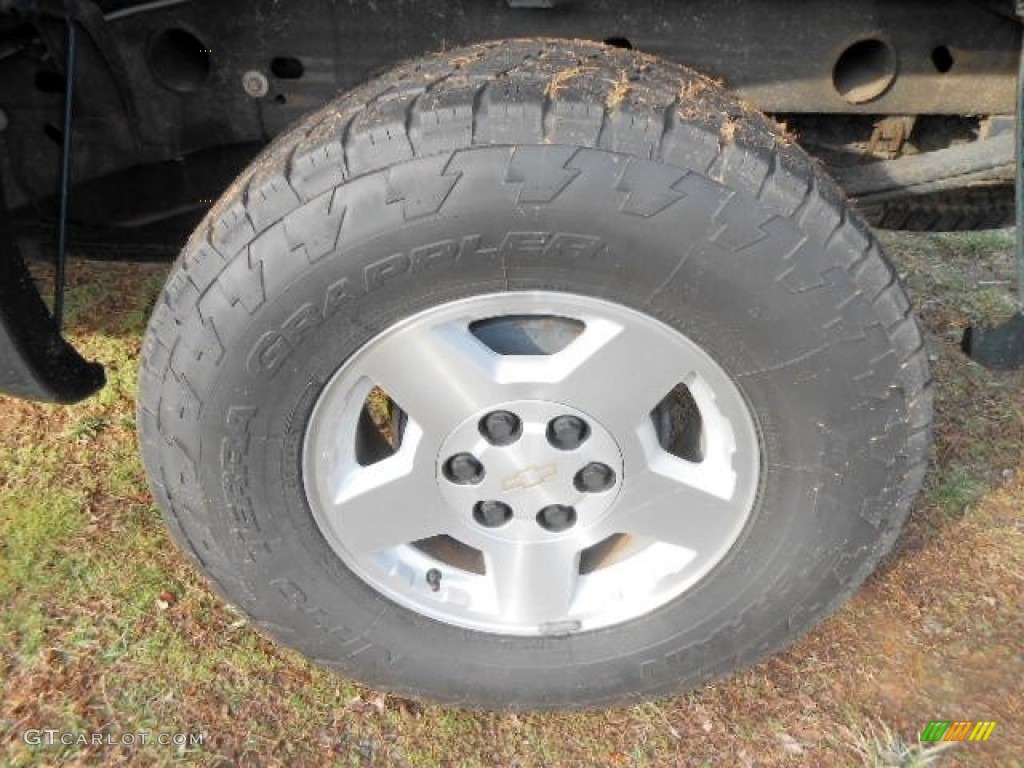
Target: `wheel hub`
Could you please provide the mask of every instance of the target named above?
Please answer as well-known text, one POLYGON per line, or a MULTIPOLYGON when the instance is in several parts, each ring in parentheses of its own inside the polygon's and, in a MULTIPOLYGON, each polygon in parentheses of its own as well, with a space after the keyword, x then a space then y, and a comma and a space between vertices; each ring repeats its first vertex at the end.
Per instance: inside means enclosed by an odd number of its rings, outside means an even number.
POLYGON ((576 409, 557 402, 524 400, 498 404, 470 416, 451 432, 444 441, 437 455, 437 485, 453 517, 473 523, 489 536, 517 542, 544 542, 562 533, 595 527, 613 506, 623 477, 623 455, 612 435, 597 420, 576 409), (452 473, 455 467, 466 468, 462 476, 452 473), (460 479, 472 475, 472 483, 460 479))

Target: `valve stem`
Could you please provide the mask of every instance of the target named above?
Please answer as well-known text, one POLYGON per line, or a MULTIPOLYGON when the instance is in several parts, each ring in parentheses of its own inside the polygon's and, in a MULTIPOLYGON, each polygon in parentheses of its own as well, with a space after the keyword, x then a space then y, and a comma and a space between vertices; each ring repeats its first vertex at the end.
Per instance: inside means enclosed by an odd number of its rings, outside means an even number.
POLYGON ((432 591, 436 592, 440 591, 440 587, 442 576, 441 572, 437 568, 428 570, 425 576, 427 584, 429 585, 432 591))

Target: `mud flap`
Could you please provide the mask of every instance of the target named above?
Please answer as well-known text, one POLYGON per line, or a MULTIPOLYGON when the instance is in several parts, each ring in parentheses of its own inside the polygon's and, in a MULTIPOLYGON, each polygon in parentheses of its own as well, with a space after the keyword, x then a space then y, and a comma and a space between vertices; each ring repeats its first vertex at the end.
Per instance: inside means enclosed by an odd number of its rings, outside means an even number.
POLYGON ((66 252, 66 237, 71 170, 71 151, 75 61, 75 27, 72 21, 73 4, 69 3, 62 8, 67 21, 66 82, 64 109, 64 144, 62 154, 61 181, 60 240, 57 267, 55 310, 52 315, 40 295, 15 243, 6 208, 4 179, 0 176, 0 392, 27 399, 64 404, 78 402, 99 390, 106 383, 102 366, 85 361, 60 333, 63 299, 63 275, 66 252))
MULTIPOLYGON (((991 328, 974 327, 966 329, 962 342, 963 351, 975 361, 987 367, 997 369, 1018 369, 1024 367, 1024 47, 1022 47, 1019 66, 1016 131, 1016 220, 1016 254, 1018 273, 1018 311, 1008 322, 991 328)), ((1017 14, 1024 20, 1024 2, 1017 1, 1017 14)))
POLYGON ((0 240, 0 392, 31 400, 65 404, 77 402, 98 391, 106 383, 102 366, 88 362, 62 337, 13 243, 6 237, 0 240))

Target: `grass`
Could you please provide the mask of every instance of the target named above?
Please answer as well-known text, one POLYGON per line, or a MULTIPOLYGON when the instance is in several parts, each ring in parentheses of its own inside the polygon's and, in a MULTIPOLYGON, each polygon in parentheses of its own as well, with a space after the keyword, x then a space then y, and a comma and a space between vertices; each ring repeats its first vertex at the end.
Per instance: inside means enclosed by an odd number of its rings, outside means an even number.
POLYGON ((964 358, 957 345, 964 325, 1011 310, 1012 241, 1006 232, 960 236, 886 236, 885 242, 904 276, 928 333, 928 345, 938 386, 937 444, 924 492, 895 552, 850 604, 790 650, 730 678, 675 698, 602 712, 510 715, 459 712, 376 693, 311 665, 252 630, 241 615, 221 601, 169 540, 145 483, 135 446, 134 399, 136 364, 146 317, 167 271, 165 266, 73 264, 69 294, 70 334, 88 356, 105 363, 110 384, 98 397, 67 409, 0 399, 0 764, 18 766, 68 765, 333 766, 905 766, 1022 766, 1024 594, 1024 374, 988 372, 964 358), (146 731, 203 734, 200 746, 31 745, 22 738, 27 728, 121 735, 146 731), (940 751, 917 742, 925 725, 933 719, 997 720, 991 740, 940 751))
POLYGON ((884 723, 877 726, 869 722, 865 728, 851 731, 851 743, 855 751, 861 758, 866 768, 926 768, 937 764, 939 755, 953 747, 953 743, 941 743, 928 745, 908 743, 898 734, 893 733, 884 723))

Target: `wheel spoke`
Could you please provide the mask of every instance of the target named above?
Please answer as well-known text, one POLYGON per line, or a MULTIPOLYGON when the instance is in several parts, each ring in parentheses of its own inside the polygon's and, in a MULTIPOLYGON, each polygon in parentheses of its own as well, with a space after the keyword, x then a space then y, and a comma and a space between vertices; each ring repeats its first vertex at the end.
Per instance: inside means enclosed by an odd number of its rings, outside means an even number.
POLYGON ((407 433, 402 449, 395 455, 371 465, 354 469, 343 478, 334 493, 334 503, 331 511, 335 528, 344 538, 348 548, 360 555, 374 552, 446 532, 452 520, 437 490, 431 462, 425 462, 418 466, 414 459, 419 446, 407 433))
POLYGON ((501 400, 501 386, 496 379, 497 355, 472 335, 466 323, 449 322, 408 328, 365 352, 359 363, 360 371, 386 392, 428 434, 443 435, 469 415, 490 404, 501 400))
POLYGON ((604 522, 610 532, 646 536, 705 555, 710 554, 725 541, 732 541, 734 530, 746 520, 748 500, 735 489, 738 485, 731 480, 731 470, 724 467, 714 468, 688 462, 665 452, 643 469, 630 475, 624 484, 622 494, 616 503, 616 511, 604 522))
POLYGON ((693 372, 692 360, 672 340, 648 329, 639 331, 630 326, 599 320, 588 322, 586 329, 576 341, 556 356, 568 370, 559 386, 568 402, 592 415, 613 432, 632 431, 674 387, 688 378, 693 372))
POLYGON ((539 624, 563 621, 569 614, 570 606, 577 587, 579 576, 579 551, 569 540, 547 542, 498 542, 485 553, 487 576, 493 587, 498 612, 504 621, 539 624))

